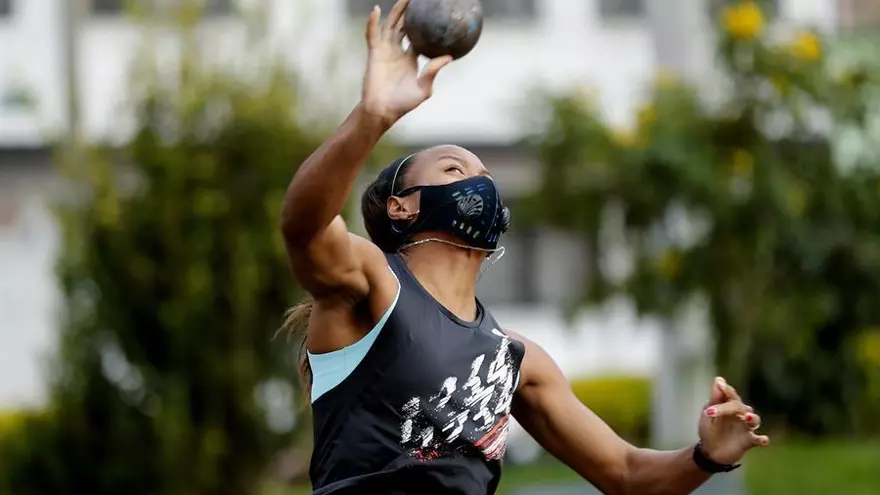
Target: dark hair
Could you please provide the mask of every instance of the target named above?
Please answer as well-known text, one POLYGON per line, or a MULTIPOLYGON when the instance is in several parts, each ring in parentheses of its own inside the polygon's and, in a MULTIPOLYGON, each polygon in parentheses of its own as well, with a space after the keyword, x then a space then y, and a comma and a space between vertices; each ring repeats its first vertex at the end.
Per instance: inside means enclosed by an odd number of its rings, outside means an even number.
MULTIPOLYGON (((361 208, 365 226, 370 238, 385 253, 396 252, 406 239, 404 234, 397 232, 393 227, 393 223, 387 212, 387 202, 390 197, 404 189, 405 178, 416 158, 415 154, 397 159, 382 171, 374 182, 370 184, 362 196, 361 208)), ((284 323, 279 331, 294 339, 298 354, 298 368, 300 382, 304 391, 305 404, 310 404, 311 394, 312 373, 308 359, 307 335, 313 302, 309 297, 286 312, 284 323)))
POLYGON ((405 178, 416 159, 416 155, 411 155, 396 160, 383 170, 374 182, 370 184, 362 196, 361 209, 365 227, 371 240, 384 252, 389 253, 396 252, 405 241, 404 235, 393 228, 393 222, 387 212, 387 201, 393 195, 405 189, 405 178))

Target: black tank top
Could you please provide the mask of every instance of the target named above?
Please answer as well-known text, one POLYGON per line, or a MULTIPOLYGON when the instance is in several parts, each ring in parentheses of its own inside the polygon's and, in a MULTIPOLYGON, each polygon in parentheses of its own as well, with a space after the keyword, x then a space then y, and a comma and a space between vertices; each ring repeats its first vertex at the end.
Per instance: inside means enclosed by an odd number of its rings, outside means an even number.
POLYGON ((314 446, 310 469, 310 477, 316 494, 399 495, 458 494, 481 495, 494 493, 499 482, 502 458, 506 450, 510 408, 525 350, 523 343, 508 338, 491 315, 478 303, 478 318, 473 322, 463 322, 435 300, 411 274, 400 255, 387 255, 389 264, 401 284, 399 299, 377 339, 361 362, 348 377, 313 402, 314 446))

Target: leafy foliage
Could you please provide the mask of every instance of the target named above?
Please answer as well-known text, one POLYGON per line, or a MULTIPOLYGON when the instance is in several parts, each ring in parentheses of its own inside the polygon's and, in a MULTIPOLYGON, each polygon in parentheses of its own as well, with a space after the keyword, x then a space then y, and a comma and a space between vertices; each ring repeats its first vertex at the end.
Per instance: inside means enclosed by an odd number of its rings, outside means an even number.
POLYGON ((543 165, 542 184, 533 201, 541 220, 588 237, 591 271, 582 302, 599 302, 618 292, 631 296, 641 311, 671 317, 696 296, 707 301, 715 334, 717 364, 776 424, 807 432, 847 431, 866 426, 865 404, 873 399, 866 393, 865 370, 855 358, 858 333, 880 321, 880 235, 880 170, 858 156, 842 168, 834 138, 837 129, 866 130, 870 119, 870 98, 880 87, 879 75, 869 66, 851 65, 833 70, 820 37, 803 31, 784 44, 773 44, 765 38, 762 10, 753 2, 740 2, 724 9, 718 54, 726 72, 729 91, 721 105, 705 103, 695 91, 666 74, 657 79, 649 103, 638 113, 634 130, 609 129, 587 99, 569 95, 549 99, 550 124, 533 140, 543 165), (622 249, 630 254, 631 265, 624 271, 612 271, 603 260, 622 249))

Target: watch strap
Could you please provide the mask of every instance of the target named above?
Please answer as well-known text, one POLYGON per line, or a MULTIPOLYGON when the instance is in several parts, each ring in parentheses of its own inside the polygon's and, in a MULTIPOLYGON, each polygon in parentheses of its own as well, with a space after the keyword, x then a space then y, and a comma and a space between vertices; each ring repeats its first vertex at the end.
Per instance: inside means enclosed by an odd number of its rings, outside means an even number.
POLYGON ((730 472, 740 467, 742 464, 721 464, 714 461, 705 454, 702 447, 702 443, 698 442, 694 447, 692 456, 695 463, 702 471, 714 474, 730 472))

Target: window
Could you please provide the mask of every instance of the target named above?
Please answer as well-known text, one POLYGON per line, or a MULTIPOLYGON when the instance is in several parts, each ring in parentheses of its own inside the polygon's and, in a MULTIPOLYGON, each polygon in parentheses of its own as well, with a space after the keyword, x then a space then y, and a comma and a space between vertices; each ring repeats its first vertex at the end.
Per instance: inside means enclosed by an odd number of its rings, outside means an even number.
POLYGON ((604 18, 642 17, 645 16, 645 0, 598 0, 599 14, 604 18))
MULTIPOLYGON (((483 0, 484 17, 489 18, 507 18, 516 19, 533 18, 536 14, 536 0, 483 0)), ((348 16, 356 18, 365 17, 369 14, 374 5, 378 4, 381 7, 383 14, 388 13, 395 3, 395 0, 346 0, 346 7, 348 16)))
MULTIPOLYGON (((133 0, 91 0, 91 9, 94 14, 103 15, 122 15, 125 11, 127 3, 133 0)), ((204 13, 207 15, 222 15, 229 14, 232 10, 232 0, 203 0, 204 6, 204 13)), ((135 0, 139 2, 144 0, 135 0)), ((172 5, 177 2, 169 4, 172 5)))
POLYGON ((13 0, 0 0, 0 18, 9 17, 12 13, 12 4, 13 0))

